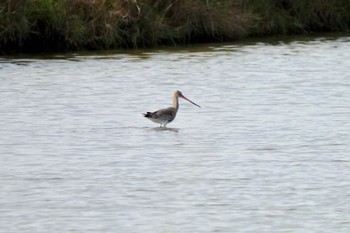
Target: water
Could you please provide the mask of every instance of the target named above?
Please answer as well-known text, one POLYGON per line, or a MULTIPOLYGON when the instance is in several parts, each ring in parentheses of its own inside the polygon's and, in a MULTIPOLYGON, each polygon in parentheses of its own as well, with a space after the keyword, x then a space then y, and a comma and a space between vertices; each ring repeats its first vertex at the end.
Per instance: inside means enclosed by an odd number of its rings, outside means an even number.
POLYGON ((350 36, 331 39, 318 37, 307 40, 297 40, 289 42, 207 45, 169 50, 149 50, 118 53, 55 55, 44 57, 9 57, 0 59, 0 217, 0 233, 125 232, 163 233, 222 232, 350 232, 350 226, 350 48, 350 36), (203 108, 198 108, 182 100, 177 118, 164 130, 142 116, 142 112, 153 111, 170 106, 172 92, 178 89, 203 108))

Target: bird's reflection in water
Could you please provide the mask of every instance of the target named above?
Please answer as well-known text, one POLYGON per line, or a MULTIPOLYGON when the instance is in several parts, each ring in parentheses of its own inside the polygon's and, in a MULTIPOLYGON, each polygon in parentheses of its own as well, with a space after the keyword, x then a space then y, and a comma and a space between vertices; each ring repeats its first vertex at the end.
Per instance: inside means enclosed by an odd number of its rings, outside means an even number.
POLYGON ((152 130, 159 131, 168 131, 177 132, 175 133, 179 132, 180 129, 176 128, 161 127, 156 127, 151 129, 154 129, 152 130))

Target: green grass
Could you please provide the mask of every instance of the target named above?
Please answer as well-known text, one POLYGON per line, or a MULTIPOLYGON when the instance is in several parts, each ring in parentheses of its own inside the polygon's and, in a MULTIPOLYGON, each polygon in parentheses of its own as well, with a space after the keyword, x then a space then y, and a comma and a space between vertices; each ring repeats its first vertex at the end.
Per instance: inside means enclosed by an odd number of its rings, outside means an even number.
POLYGON ((0 49, 1 53, 22 52, 35 52, 85 50, 124 48, 155 47, 161 45, 172 45, 189 43, 229 41, 255 36, 302 34, 308 34, 314 32, 348 31, 350 27, 350 0, 211 0, 1 0, 0 5, 0 49))

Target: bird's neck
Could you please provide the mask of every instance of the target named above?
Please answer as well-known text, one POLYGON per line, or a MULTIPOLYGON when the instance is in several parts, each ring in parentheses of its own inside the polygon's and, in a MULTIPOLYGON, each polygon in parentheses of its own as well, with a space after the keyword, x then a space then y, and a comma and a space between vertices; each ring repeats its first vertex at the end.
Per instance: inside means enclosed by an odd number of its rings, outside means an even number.
POLYGON ((177 111, 179 107, 178 96, 177 97, 174 93, 173 100, 173 106, 177 111))

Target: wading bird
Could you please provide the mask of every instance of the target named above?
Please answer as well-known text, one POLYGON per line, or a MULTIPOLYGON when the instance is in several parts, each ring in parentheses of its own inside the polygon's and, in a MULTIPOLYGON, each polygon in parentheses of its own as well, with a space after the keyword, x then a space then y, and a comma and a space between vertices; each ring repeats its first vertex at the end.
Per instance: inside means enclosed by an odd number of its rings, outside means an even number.
POLYGON ((178 99, 179 97, 184 99, 197 106, 197 107, 201 107, 200 106, 190 100, 186 97, 179 91, 178 90, 174 92, 173 97, 173 106, 153 112, 148 112, 143 114, 144 116, 145 117, 154 122, 161 125, 159 126, 162 127, 166 127, 166 125, 174 120, 176 116, 177 112, 179 108, 179 103, 178 99))

